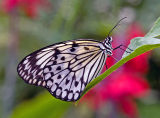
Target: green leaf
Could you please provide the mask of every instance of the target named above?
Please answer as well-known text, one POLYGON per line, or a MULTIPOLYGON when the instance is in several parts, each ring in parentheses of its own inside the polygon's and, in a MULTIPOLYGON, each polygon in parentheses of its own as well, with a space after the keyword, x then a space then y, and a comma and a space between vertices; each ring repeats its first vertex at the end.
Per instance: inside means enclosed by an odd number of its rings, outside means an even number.
POLYGON ((62 101, 59 100, 50 95, 48 92, 44 92, 32 99, 24 102, 16 107, 14 110, 12 115, 10 116, 13 118, 61 118, 67 110, 71 105, 71 103, 62 101))
POLYGON ((160 36, 160 16, 156 21, 151 29, 146 35, 145 37, 156 37, 160 36))
MULTIPOLYGON (((133 39, 132 38, 131 42, 128 47, 127 51, 131 51, 129 49, 132 49, 134 50, 137 49, 142 46, 146 45, 150 45, 159 44, 160 43, 160 39, 155 38, 143 37, 137 37, 133 39)), ((125 52, 122 57, 123 58, 129 55, 130 53, 125 52)))
POLYGON ((92 88, 104 79, 114 71, 124 64, 125 63, 130 60, 137 56, 142 54, 153 49, 160 47, 160 39, 156 38, 152 38, 152 37, 159 36, 160 34, 160 18, 158 18, 158 19, 155 23, 155 24, 148 34, 144 37, 139 37, 132 39, 130 44, 129 47, 130 49, 135 50, 130 53, 126 53, 125 51, 124 55, 123 55, 121 60, 117 62, 117 63, 107 70, 102 74, 89 83, 83 92, 81 98, 84 95, 92 88))

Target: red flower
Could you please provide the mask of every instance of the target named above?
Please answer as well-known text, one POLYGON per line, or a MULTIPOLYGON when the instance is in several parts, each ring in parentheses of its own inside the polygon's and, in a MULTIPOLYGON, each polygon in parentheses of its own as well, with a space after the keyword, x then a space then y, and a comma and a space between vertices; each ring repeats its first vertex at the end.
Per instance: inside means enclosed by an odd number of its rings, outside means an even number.
POLYGON ((129 98, 125 97, 120 99, 119 100, 117 103, 119 108, 127 117, 132 118, 137 118, 138 117, 138 113, 136 104, 134 100, 132 99, 134 98, 129 98))
POLYGON ((1 4, 2 4, 3 9, 6 11, 11 11, 15 9, 15 7, 16 9, 18 5, 20 0, 3 0, 1 4))
POLYGON ((148 51, 147 53, 145 53, 141 55, 136 57, 125 64, 125 67, 124 65, 126 72, 128 70, 129 72, 129 70, 135 73, 137 73, 144 74, 148 72, 149 66, 148 59, 149 55, 148 51))
POLYGON ((98 91, 101 91, 101 98, 103 98, 103 100, 107 99, 112 101, 112 102, 116 103, 120 110, 124 112, 128 117, 132 117, 137 115, 136 103, 135 105, 134 100, 134 98, 139 98, 145 96, 149 89, 149 85, 145 79, 140 76, 134 75, 132 73, 128 72, 125 72, 123 71, 116 74, 112 75, 110 79, 108 79, 105 86, 98 91))
POLYGON ((106 102, 109 101, 115 104, 116 104, 120 111, 121 111, 130 118, 135 117, 138 115, 136 105, 134 101, 135 98, 140 98, 144 96, 148 93, 149 89, 149 85, 145 79, 145 78, 142 77, 137 75, 134 75, 130 72, 126 72, 123 71, 116 73, 113 74, 103 82, 104 83, 100 85, 103 87, 97 86, 96 89, 92 89, 91 92, 88 93, 83 100, 87 100, 89 104, 92 108, 96 109, 103 105, 105 101, 106 102))
POLYGON ((1 4, 2 4, 2 7, 5 12, 9 13, 15 10, 23 10, 27 16, 33 17, 37 16, 38 12, 38 8, 43 8, 41 7, 47 8, 48 5, 49 7, 49 2, 46 0, 47 1, 41 0, 3 0, 1 4))
POLYGON ((147 92, 146 91, 149 87, 149 86, 145 79, 144 78, 137 75, 135 75, 130 72, 127 72, 123 71, 118 73, 117 73, 111 76, 112 78, 107 80, 106 86, 103 87, 101 91, 104 94, 102 94, 104 98, 118 99, 122 96, 130 96, 135 98, 145 96, 143 95, 147 92))

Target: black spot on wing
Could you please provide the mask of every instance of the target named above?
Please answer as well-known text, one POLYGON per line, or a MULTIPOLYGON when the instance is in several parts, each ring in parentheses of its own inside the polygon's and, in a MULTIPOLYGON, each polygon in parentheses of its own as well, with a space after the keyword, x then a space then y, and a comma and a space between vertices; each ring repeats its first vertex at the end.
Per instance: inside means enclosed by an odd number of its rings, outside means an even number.
POLYGON ((56 48, 55 47, 55 52, 53 56, 55 57, 55 60, 58 59, 58 54, 60 54, 60 51, 56 48))
POLYGON ((89 48, 88 47, 84 47, 85 50, 89 50, 89 48))
POLYGON ((77 87, 79 82, 77 81, 75 81, 75 87, 77 87))
POLYGON ((71 48, 70 51, 73 52, 77 49, 74 48, 71 48))
POLYGON ((55 55, 61 54, 60 53, 60 52, 56 47, 55 51, 55 55))
POLYGON ((78 47, 79 45, 75 42, 73 42, 72 47, 78 47))
POLYGON ((57 63, 57 61, 55 61, 54 60, 53 65, 56 65, 57 63))
POLYGON ((62 58, 61 56, 61 60, 63 60, 64 61, 65 59, 64 55, 62 58))
POLYGON ((61 70, 61 66, 59 66, 55 69, 57 70, 61 70))
POLYGON ((61 77, 61 75, 58 75, 57 79, 60 79, 61 77))
POLYGON ((71 81, 67 79, 65 83, 66 85, 71 81))

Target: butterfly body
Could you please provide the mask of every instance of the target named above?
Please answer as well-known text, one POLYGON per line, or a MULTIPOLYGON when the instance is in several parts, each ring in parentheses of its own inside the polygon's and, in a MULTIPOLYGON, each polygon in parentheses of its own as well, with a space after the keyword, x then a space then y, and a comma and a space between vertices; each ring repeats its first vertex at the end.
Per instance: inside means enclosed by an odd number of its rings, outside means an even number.
POLYGON ((17 68, 18 73, 19 75, 26 83, 44 87, 45 88, 55 97, 62 100, 67 101, 75 101, 79 99, 81 94, 85 88, 87 84, 91 82, 92 80, 98 76, 102 69, 104 65, 108 55, 112 55, 112 48, 111 44, 112 40, 111 37, 107 37, 104 42, 97 41, 90 39, 84 39, 72 40, 54 44, 43 48, 32 53, 24 58, 19 64, 17 68))

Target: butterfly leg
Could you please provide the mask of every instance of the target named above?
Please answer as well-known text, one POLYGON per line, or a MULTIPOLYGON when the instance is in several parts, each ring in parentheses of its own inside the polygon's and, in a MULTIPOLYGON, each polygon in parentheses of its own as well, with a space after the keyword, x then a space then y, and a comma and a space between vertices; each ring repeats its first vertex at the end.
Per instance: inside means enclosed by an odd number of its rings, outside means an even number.
POLYGON ((135 51, 131 49, 126 46, 121 44, 122 45, 120 45, 113 49, 113 50, 120 49, 128 53, 132 53, 130 52, 135 51), (124 47, 130 51, 128 51, 126 50, 121 47, 124 47))

